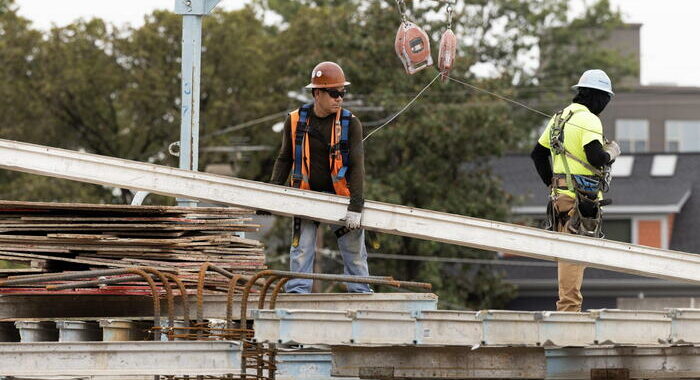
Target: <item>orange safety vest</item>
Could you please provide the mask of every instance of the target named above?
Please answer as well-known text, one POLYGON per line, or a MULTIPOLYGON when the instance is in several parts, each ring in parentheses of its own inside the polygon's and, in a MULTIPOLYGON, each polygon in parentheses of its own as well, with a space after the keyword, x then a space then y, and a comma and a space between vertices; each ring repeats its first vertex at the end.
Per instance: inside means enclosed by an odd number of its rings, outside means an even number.
MULTIPOLYGON (((310 190, 309 178, 310 174, 310 154, 309 131, 310 114, 313 110, 313 104, 307 104, 290 113, 291 135, 293 142, 292 148, 293 162, 291 183, 293 187, 310 190)), ((346 178, 349 162, 349 127, 352 114, 347 110, 341 108, 337 113, 331 137, 329 156, 332 180, 334 189, 337 195, 349 197, 350 193, 346 178)))

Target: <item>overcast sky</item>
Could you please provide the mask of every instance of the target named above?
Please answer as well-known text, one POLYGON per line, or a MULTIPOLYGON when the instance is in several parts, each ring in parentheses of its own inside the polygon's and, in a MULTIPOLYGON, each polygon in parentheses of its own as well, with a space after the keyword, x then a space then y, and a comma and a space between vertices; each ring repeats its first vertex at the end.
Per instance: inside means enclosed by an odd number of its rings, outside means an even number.
MULTIPOLYGON (((664 83, 671 83, 682 85, 700 86, 700 50, 697 46, 696 35, 698 33, 697 16, 700 12, 700 0, 666 0, 662 2, 655 0, 610 0, 614 5, 622 10, 625 21, 644 24, 641 30, 641 50, 642 60, 641 75, 643 84, 664 83)), ((15 0, 20 8, 21 15, 34 21, 36 27, 47 29, 53 24, 62 26, 78 18, 100 17, 116 24, 129 23, 138 27, 142 22, 143 16, 155 9, 173 9, 174 0, 15 0)), ((227 9, 240 8, 245 0, 223 0, 220 5, 227 9)), ((595 0, 571 0, 572 4, 579 8, 583 7, 586 2, 591 3, 595 0)))

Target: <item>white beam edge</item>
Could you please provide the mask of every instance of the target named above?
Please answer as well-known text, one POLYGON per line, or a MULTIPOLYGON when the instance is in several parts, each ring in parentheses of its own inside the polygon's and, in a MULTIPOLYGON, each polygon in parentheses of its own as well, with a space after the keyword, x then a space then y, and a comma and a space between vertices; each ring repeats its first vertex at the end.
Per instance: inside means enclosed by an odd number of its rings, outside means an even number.
MULTIPOLYGON (((652 248, 599 239, 595 239, 457 215, 376 202, 366 201, 363 215, 362 227, 380 232, 548 260, 573 262, 599 268, 666 279, 700 283, 700 256, 686 253, 652 248)), ((348 200, 338 196, 245 180, 66 150, 0 139, 0 168, 103 185, 143 190, 168 196, 201 200, 270 211, 278 215, 303 217, 327 223, 337 223, 345 214, 348 200)))

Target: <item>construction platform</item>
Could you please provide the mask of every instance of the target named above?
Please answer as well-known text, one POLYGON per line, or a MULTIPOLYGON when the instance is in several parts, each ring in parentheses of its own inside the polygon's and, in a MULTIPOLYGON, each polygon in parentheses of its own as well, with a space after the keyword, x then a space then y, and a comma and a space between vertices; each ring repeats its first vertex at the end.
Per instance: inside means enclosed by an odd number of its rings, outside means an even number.
MULTIPOLYGON (((33 295, 0 295, 0 319, 35 318, 75 318, 88 317, 92 318, 153 317, 153 303, 150 297, 139 296, 109 295, 31 294, 33 295)), ((438 296, 430 293, 377 293, 371 294, 326 293, 322 294, 279 294, 277 306, 284 309, 339 310, 383 310, 406 311, 433 310, 437 309, 438 296)), ((220 318, 226 314, 227 299, 225 295, 205 295, 203 305, 204 319, 220 318)), ((254 310, 258 309, 258 296, 252 293, 248 301, 247 317, 252 318, 254 310)), ((235 295, 233 301, 233 319, 240 319, 241 295, 235 295)), ((196 299, 193 295, 190 299, 190 310, 196 310, 196 299)), ((182 315, 182 309, 178 299, 176 306, 176 315, 182 315)))

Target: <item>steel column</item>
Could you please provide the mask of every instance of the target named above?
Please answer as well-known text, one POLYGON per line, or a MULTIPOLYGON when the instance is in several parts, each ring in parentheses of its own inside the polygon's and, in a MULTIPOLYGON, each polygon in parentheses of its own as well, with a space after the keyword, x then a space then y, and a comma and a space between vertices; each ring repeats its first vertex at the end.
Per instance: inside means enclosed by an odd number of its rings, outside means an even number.
MULTIPOLYGON (((181 74, 181 126, 179 160, 179 168, 194 171, 198 171, 199 133, 201 66, 202 38, 202 17, 210 12, 220 0, 175 0, 175 11, 183 16, 181 74)), ((196 206, 196 202, 184 199, 178 199, 178 205, 183 206, 196 206)))

